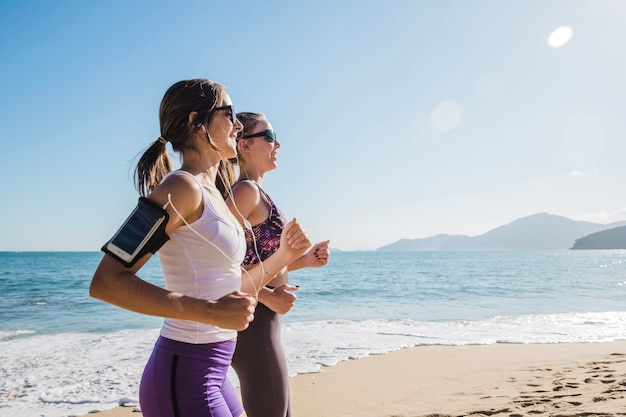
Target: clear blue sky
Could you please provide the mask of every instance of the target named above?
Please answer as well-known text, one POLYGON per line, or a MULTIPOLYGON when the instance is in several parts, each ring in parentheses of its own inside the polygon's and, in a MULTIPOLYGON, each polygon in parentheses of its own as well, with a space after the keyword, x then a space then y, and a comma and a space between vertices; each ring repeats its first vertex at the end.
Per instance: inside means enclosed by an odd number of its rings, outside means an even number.
POLYGON ((115 1, 7 1, 0 3, 0 120, 3 151, 0 155, 2 187, 0 250, 99 250, 137 203, 131 177, 137 155, 158 137, 158 107, 164 91, 177 80, 200 77, 214 79, 227 87, 237 110, 267 113, 282 143, 278 169, 266 176, 265 188, 288 217, 297 216, 315 240, 332 239, 331 246, 345 250, 374 249, 402 238, 420 238, 442 233, 475 235, 540 211, 603 224, 626 219, 626 77, 626 2, 601 0, 454 1, 438 0, 246 1, 199 1, 173 2, 115 1), (551 32, 564 25, 572 29, 571 39, 560 47, 547 43, 551 32))

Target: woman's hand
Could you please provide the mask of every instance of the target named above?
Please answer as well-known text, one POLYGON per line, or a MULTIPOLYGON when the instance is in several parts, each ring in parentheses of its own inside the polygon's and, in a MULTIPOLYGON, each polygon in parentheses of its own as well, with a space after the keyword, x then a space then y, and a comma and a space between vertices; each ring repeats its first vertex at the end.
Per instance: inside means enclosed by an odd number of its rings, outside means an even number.
POLYGON ((300 225, 295 218, 286 224, 282 232, 279 250, 286 254, 290 258, 290 262, 299 257, 311 246, 311 242, 306 231, 300 225))
POLYGON ((259 293, 259 301, 273 311, 279 314, 286 314, 295 304, 297 297, 291 291, 296 291, 299 287, 288 284, 283 284, 273 289, 265 288, 259 293))
POLYGON ((303 256, 306 267, 318 267, 327 265, 330 259, 329 240, 325 240, 327 241, 320 242, 316 244, 303 256))
POLYGON ((305 254, 300 257, 289 264, 288 269, 289 271, 293 271, 304 268, 311 267, 319 267, 327 265, 329 263, 330 257, 329 240, 326 240, 315 245, 305 254))
POLYGON ((207 322, 216 326, 226 329, 232 329, 240 331, 245 330, 254 318, 254 313, 256 305, 256 299, 253 297, 238 291, 236 291, 221 298, 215 302, 211 302, 214 306, 207 318, 207 322))
POLYGON ((308 235, 295 218, 285 225, 281 234, 280 243, 278 250, 263 262, 263 267, 256 266, 246 272, 247 279, 242 279, 242 283, 241 290, 248 293, 258 294, 260 290, 272 280, 284 268, 300 257, 311 245, 308 235))

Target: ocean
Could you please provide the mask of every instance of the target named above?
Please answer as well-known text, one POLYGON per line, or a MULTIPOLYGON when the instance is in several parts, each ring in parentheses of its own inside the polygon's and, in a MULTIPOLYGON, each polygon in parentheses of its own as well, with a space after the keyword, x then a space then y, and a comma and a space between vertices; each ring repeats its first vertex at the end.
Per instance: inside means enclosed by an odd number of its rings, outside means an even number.
MULTIPOLYGON (((332 366, 339 362, 418 345, 453 345, 511 343, 531 343, 606 342, 626 339, 626 251, 561 251, 490 252, 333 252, 327 267, 295 271, 290 275, 292 283, 300 286, 296 306, 284 318, 283 338, 291 374, 318 372, 322 366, 332 366)), ((49 417, 76 416, 125 404, 136 404, 141 373, 157 336, 161 319, 128 312, 88 297, 88 285, 102 253, 95 252, 1 252, 0 260, 0 415, 4 417, 44 416, 49 417)), ((162 285, 158 261, 155 256, 139 273, 144 279, 162 285)), ((236 375, 231 371, 230 378, 237 384, 236 375)))

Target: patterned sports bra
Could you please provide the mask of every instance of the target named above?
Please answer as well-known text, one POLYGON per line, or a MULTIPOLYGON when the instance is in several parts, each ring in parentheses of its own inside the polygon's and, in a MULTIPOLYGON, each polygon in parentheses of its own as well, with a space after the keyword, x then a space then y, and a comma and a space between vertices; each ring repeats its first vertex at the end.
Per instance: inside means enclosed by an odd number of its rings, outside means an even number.
POLYGON ((263 261, 273 254, 280 247, 280 239, 282 231, 286 223, 283 215, 273 202, 269 196, 258 184, 254 183, 268 203, 270 207, 270 212, 268 218, 259 224, 252 226, 252 231, 245 227, 246 253, 243 261, 243 265, 249 265, 259 263, 257 252, 261 259, 263 261))

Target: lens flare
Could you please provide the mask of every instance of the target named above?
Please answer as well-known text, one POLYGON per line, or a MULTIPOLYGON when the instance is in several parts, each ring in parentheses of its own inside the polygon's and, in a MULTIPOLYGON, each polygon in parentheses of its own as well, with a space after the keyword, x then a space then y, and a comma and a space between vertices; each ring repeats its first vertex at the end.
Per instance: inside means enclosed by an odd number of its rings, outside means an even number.
POLYGON ((436 130, 446 132, 455 129, 463 119, 464 111, 462 105, 454 100, 446 100, 436 106, 432 111, 430 117, 431 126, 436 130))

